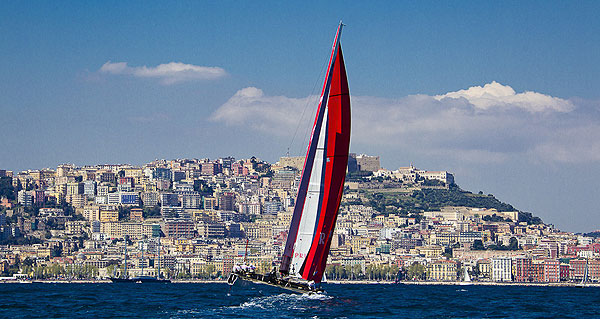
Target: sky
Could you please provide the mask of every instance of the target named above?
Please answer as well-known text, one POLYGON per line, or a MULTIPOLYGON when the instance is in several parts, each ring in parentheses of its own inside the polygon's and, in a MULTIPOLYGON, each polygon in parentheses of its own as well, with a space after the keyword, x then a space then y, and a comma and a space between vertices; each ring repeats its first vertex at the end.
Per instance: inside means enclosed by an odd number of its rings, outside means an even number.
POLYGON ((253 1, 176 2, 130 1, 1 1, 0 14, 0 168, 16 171, 54 167, 64 162, 79 165, 114 163, 144 164, 155 159, 236 157, 247 158, 254 156, 274 163, 281 155, 304 155, 335 31, 340 19, 345 23, 341 41, 348 75, 352 107, 351 152, 380 156, 383 167, 392 170, 412 164, 421 169, 450 171, 463 189, 491 194, 523 211, 528 211, 565 231, 586 232, 600 229, 600 186, 600 18, 600 1, 471 1, 449 2, 409 1, 253 1))

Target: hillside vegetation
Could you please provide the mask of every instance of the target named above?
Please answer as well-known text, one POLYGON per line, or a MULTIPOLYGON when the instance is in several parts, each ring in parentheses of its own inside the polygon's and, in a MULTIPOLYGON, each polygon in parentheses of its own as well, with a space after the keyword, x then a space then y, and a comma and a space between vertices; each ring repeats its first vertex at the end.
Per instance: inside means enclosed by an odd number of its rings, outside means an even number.
MULTIPOLYGON (((475 194, 471 192, 460 189, 461 188, 454 184, 447 189, 442 188, 436 189, 425 188, 407 189, 376 189, 360 190, 360 199, 350 200, 345 204, 361 204, 373 207, 377 211, 384 214, 395 213, 399 213, 406 216, 414 216, 419 218, 424 211, 435 211, 447 206, 460 206, 478 208, 496 209, 500 212, 511 211, 518 211, 518 210, 511 205, 500 201, 491 194, 475 194)), ((531 213, 519 211, 519 220, 532 224, 540 224, 544 222, 538 217, 533 216, 531 213)))

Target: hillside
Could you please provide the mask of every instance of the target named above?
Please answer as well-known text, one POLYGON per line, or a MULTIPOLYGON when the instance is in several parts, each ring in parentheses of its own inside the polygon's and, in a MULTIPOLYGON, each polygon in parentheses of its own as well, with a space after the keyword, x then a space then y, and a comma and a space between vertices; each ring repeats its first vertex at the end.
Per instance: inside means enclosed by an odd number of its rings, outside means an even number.
POLYGON ((426 211, 435 211, 447 206, 462 206, 466 207, 496 209, 501 212, 506 211, 519 211, 519 220, 531 224, 540 224, 544 221, 528 212, 522 212, 512 206, 497 199, 491 194, 484 195, 483 193, 475 194, 469 191, 462 190, 458 185, 454 184, 447 188, 406 187, 386 189, 364 189, 358 190, 358 198, 345 200, 343 204, 348 205, 357 204, 361 204, 369 206, 382 214, 397 213, 408 216, 414 216, 418 218, 426 211))

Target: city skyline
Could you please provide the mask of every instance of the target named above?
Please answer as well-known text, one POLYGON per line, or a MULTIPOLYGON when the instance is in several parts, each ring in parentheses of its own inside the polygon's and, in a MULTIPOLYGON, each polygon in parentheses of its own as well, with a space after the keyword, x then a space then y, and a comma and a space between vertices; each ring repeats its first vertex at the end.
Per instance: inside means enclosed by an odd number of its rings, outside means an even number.
POLYGON ((413 163, 421 168, 452 171, 461 187, 476 192, 481 190, 568 231, 590 231, 600 228, 600 215, 592 200, 600 194, 595 186, 600 174, 600 139, 598 81, 600 43, 594 41, 600 25, 594 15, 599 5, 594 2, 462 3, 451 6, 432 2, 409 3, 383 2, 376 6, 363 3, 320 3, 284 4, 271 2, 257 4, 221 3, 215 4, 107 3, 103 4, 71 3, 52 4, 39 2, 33 4, 1 3, 0 26, 5 36, 0 55, 0 106, 6 135, 1 141, 0 169, 19 170, 52 167, 62 163, 88 164, 111 163, 141 164, 156 159, 233 156, 240 158, 256 156, 273 163, 284 154, 303 155, 320 88, 318 82, 327 59, 331 33, 341 18, 347 24, 342 41, 352 93, 353 126, 350 151, 381 156, 383 166, 391 170, 413 163))

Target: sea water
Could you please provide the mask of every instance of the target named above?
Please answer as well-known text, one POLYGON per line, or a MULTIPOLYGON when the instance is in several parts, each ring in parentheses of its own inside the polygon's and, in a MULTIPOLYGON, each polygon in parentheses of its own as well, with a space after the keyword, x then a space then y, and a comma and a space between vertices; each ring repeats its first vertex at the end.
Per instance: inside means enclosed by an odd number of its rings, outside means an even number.
POLYGON ((9 318, 117 318, 353 318, 595 318, 600 318, 600 288, 509 286, 457 286, 370 284, 325 285, 326 295, 301 295, 287 292, 278 288, 238 281, 232 289, 225 284, 206 283, 168 284, 0 284, 0 317, 9 318))

